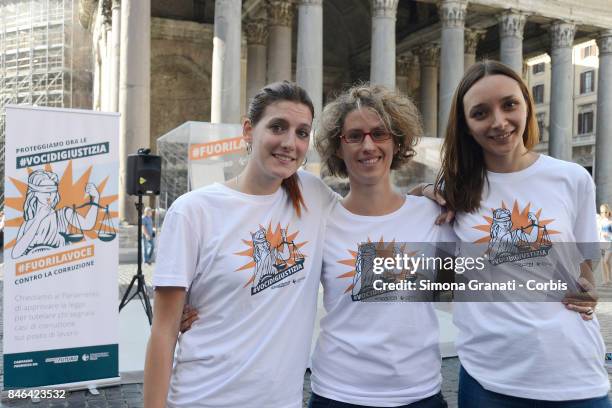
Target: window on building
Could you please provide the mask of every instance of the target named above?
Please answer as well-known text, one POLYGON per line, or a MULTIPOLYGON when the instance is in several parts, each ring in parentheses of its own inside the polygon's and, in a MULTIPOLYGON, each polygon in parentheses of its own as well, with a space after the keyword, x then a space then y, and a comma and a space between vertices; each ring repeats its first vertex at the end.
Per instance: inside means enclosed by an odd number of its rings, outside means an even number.
POLYGON ((545 122, 546 114, 544 113, 538 113, 536 116, 539 132, 541 141, 542 140, 544 140, 545 130, 545 122))
POLYGON ((545 69, 545 65, 542 61, 542 63, 539 63, 532 66, 532 70, 533 74, 536 74, 543 73, 545 69))
POLYGON ((533 87, 532 90, 534 101, 537 104, 542 104, 544 101, 544 86, 545 85, 541 84, 533 87))
POLYGON ((595 49, 595 45, 590 45, 581 49, 581 58, 584 59, 591 56, 595 56, 596 54, 595 49))
POLYGON ((578 134, 580 135, 589 134, 593 132, 593 128, 594 112, 592 111, 584 111, 578 114, 578 134))
POLYGON ((580 94, 582 94, 594 92, 594 72, 595 71, 591 70, 590 71, 582 72, 580 75, 580 94))

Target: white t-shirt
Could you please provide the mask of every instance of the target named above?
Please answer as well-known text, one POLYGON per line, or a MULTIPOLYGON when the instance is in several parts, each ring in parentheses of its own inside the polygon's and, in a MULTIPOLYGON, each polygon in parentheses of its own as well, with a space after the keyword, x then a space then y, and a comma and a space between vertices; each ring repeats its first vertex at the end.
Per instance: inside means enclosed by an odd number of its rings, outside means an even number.
MULTIPOLYGON (((566 309, 561 302, 528 302, 454 303, 454 321, 458 328, 457 351, 462 365, 485 389, 502 394, 525 398, 545 400, 568 400, 592 398, 605 395, 609 388, 608 376, 603 364, 604 346, 597 319, 584 322, 578 313, 566 309)), ((480 209, 473 213, 458 213, 454 225, 454 230, 461 243, 487 243, 491 238, 500 243, 488 257, 501 263, 510 274, 522 271, 537 274, 551 267, 550 276, 555 272, 555 257, 566 256, 568 242, 597 242, 595 202, 593 181, 587 171, 579 165, 540 155, 536 162, 524 170, 512 173, 488 173, 490 188, 485 187, 480 209), (530 214, 537 219, 539 233, 530 253, 513 251, 513 240, 527 240, 534 227, 528 228, 530 214)), ((579 276, 579 264, 583 258, 574 254, 571 265, 575 265, 574 276, 579 276)))
POLYGON ((374 294, 361 279, 373 265, 366 265, 363 243, 394 243, 412 242, 416 244, 396 252, 391 244, 387 246, 388 253, 423 253, 428 256, 436 250, 432 244, 426 247, 418 243, 453 241, 452 228, 436 226, 434 221, 440 210, 434 202, 426 198, 409 196, 401 208, 390 214, 382 216, 362 216, 351 213, 340 204, 335 205, 326 227, 322 277, 324 289, 324 305, 327 313, 321 321, 321 329, 312 360, 311 386, 314 392, 325 397, 353 404, 386 407, 404 405, 426 398, 439 392, 441 384, 438 324, 433 305, 428 302, 388 302, 366 301, 367 296, 374 294))
POLYGON ((326 214, 337 199, 335 194, 316 177, 305 172, 299 172, 302 193, 307 207, 298 219, 282 187, 275 194, 260 196, 244 194, 220 184, 215 184, 187 193, 175 201, 166 215, 160 240, 153 283, 156 287, 175 286, 189 288, 188 302, 197 309, 199 317, 190 330, 181 335, 168 397, 168 407, 224 407, 301 408, 303 377, 308 360, 315 314, 322 254, 322 239, 326 214))

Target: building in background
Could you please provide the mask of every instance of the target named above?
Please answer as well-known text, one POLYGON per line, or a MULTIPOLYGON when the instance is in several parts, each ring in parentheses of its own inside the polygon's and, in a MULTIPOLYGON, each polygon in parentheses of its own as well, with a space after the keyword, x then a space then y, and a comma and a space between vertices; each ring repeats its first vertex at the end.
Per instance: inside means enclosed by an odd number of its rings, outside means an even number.
MULTIPOLYGON (((75 19, 78 0, 2 0, 0 6, 0 177, 4 178, 4 164, 5 104, 23 104, 53 107, 91 109, 91 35, 75 19)), ((0 182, 2 194, 0 202, 4 201, 4 185, 0 182)))
MULTIPOLYGON (((578 44, 573 47, 572 58, 573 69, 571 79, 573 89, 572 98, 572 161, 579 163, 592 173, 594 168, 596 136, 597 93, 599 64, 598 49, 595 39, 578 44)), ((549 132, 551 75, 551 59, 546 53, 526 61, 526 78, 533 95, 536 106, 536 115, 541 136, 541 143, 536 149, 540 152, 547 153, 549 132)))
MULTIPOLYGON (((544 130, 544 143, 539 148, 553 156, 591 167, 597 186, 598 202, 612 201, 612 160, 596 159, 612 157, 612 19, 608 0, 519 0, 512 3, 514 8, 499 0, 78 0, 78 22, 90 34, 90 62, 93 66, 90 108, 121 112, 122 156, 144 146, 155 148, 157 138, 188 120, 238 123, 252 94, 267 82, 285 79, 294 80, 308 89, 318 111, 333 95, 356 81, 367 81, 394 87, 412 96, 419 104, 427 136, 442 136, 454 90, 466 67, 483 58, 498 59, 523 74, 537 94, 539 119, 544 130), (590 54, 598 49, 597 60, 590 54)), ((136 220, 132 202, 125 196, 120 198, 120 217, 132 222, 136 220)), ((29 2, 10 0, 10 4, 29 2)))

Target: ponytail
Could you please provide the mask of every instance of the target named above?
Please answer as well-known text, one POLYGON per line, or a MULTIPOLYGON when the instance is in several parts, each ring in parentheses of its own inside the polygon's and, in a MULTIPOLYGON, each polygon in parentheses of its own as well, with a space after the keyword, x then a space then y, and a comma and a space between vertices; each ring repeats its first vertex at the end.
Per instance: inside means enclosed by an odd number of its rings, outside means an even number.
POLYGON ((284 189, 292 203, 292 205, 298 217, 301 217, 301 210, 303 206, 306 210, 307 208, 306 204, 305 204, 299 184, 297 173, 295 173, 282 181, 282 188, 284 189))

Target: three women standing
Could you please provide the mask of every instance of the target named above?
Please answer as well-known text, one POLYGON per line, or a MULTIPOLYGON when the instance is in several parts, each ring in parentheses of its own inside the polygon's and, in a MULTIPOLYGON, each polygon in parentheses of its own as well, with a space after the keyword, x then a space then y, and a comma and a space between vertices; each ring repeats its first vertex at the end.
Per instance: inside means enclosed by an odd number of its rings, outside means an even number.
MULTIPOLYGON (((318 148, 331 173, 349 176, 351 191, 341 204, 333 207, 336 197, 311 176, 299 172, 293 191, 284 180, 292 178, 306 151, 313 109, 305 98, 266 98, 278 85, 266 88, 252 106, 243 132, 253 151, 246 169, 236 180, 191 192, 176 202, 167 216, 161 243, 169 252, 156 271, 156 312, 145 371, 145 406, 165 403, 182 305, 187 296, 202 317, 181 339, 168 397, 168 406, 263 407, 298 407, 301 403, 301 387, 314 315, 320 263, 323 255, 326 315, 313 361, 311 406, 383 406, 444 407, 445 403, 439 392, 441 382, 437 324, 431 304, 362 302, 371 283, 363 278, 370 244, 382 242, 439 242, 449 239, 443 228, 433 226, 439 209, 424 199, 402 196, 391 189, 390 170, 405 161, 420 133, 418 114, 410 102, 381 88, 354 87, 325 109, 318 148), (292 256, 284 256, 286 241, 291 241, 292 256), (283 274, 301 272, 290 282, 282 278, 283 274)), ((528 152, 537 138, 532 101, 520 78, 502 64, 480 63, 466 73, 453 104, 440 180, 450 207, 458 212, 454 228, 461 241, 472 242, 499 234, 479 228, 488 217, 509 229, 531 232, 537 224, 554 223, 564 242, 594 241, 592 223, 579 200, 593 201, 591 179, 580 167, 528 152), (524 215, 521 225, 508 206, 524 215)), ((509 407, 546 406, 607 407, 607 376, 601 362, 603 345, 596 320, 586 321, 559 303, 456 304, 456 322, 461 331, 458 348, 462 364, 460 402, 463 407, 509 407)), ((588 320, 593 313, 589 306, 571 307, 588 320)))

